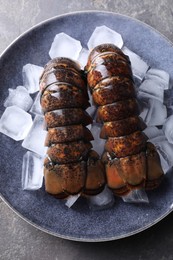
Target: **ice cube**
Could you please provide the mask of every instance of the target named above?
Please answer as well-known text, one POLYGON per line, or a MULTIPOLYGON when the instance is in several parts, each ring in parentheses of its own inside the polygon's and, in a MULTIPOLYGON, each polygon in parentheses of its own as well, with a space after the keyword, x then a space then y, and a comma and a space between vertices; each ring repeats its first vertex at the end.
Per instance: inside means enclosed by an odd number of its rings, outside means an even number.
POLYGON ((165 122, 163 126, 163 132, 164 132, 166 137, 168 141, 168 142, 173 144, 173 115, 172 115, 168 117, 165 122))
POLYGON ((125 54, 129 57, 131 64, 132 70, 134 77, 139 78, 137 79, 142 80, 144 77, 149 67, 149 65, 138 55, 126 47, 124 46, 122 49, 122 50, 124 53, 125 54))
POLYGON ((98 45, 106 43, 110 43, 115 45, 120 48, 122 48, 123 44, 123 40, 121 35, 117 32, 111 29, 104 25, 102 26, 96 27, 91 36, 87 44, 89 49, 91 50, 92 49, 98 45))
POLYGON ((147 126, 156 126, 163 125, 166 119, 167 115, 167 110, 165 105, 163 105, 163 103, 156 99, 150 99, 150 97, 147 101, 145 100, 147 102, 147 106, 143 109, 145 109, 145 119, 142 114, 142 112, 140 115, 143 119, 147 126))
POLYGON ((142 121, 146 122, 146 118, 149 110, 147 107, 143 107, 142 112, 141 110, 140 117, 144 120, 142 121))
POLYGON ((89 50, 84 48, 83 48, 79 54, 78 61, 80 63, 81 67, 81 69, 84 69, 85 65, 86 66, 89 54, 89 50))
POLYGON ((62 32, 58 34, 57 34, 54 39, 49 52, 49 55, 52 59, 58 57, 65 57, 70 58, 76 61, 82 48, 80 41, 77 40, 66 34, 62 32))
POLYGON ((149 99, 149 107, 150 107, 149 111, 147 115, 146 122, 148 126, 156 126, 163 125, 167 117, 167 111, 165 105, 163 105, 160 101, 152 99, 149 99))
POLYGON ((44 145, 45 140, 47 132, 48 131, 43 130, 44 126, 44 117, 39 115, 36 115, 35 119, 34 117, 34 121, 33 124, 28 134, 22 143, 22 146, 27 149, 41 156, 44 156, 46 153, 47 148, 44 145))
POLYGON ((44 90, 47 86, 57 82, 57 77, 55 75, 55 71, 57 70, 51 69, 50 72, 47 73, 41 78, 40 83, 40 90, 44 90))
POLYGON ((97 110, 97 108, 93 101, 92 95, 91 95, 90 91, 88 91, 89 101, 90 105, 91 103, 90 107, 87 108, 86 111, 92 118, 93 120, 95 118, 97 110))
POLYGON ((38 92, 37 96, 36 96, 33 104, 30 110, 30 112, 37 115, 38 113, 38 115, 42 115, 43 113, 40 102, 40 98, 41 94, 42 93, 38 92))
POLYGON ((148 100, 146 99, 141 99, 138 95, 138 99, 140 107, 140 116, 144 121, 145 122, 146 122, 146 118, 149 111, 149 107, 148 100))
POLYGON ((155 145, 157 146, 158 143, 159 145, 159 143, 167 141, 165 135, 160 135, 155 137, 154 137, 149 140, 151 142, 155 145))
POLYGON ((86 109, 86 111, 93 119, 95 117, 97 109, 96 106, 92 105, 86 109))
MULTIPOLYGON (((154 138, 154 139, 149 140, 154 144, 158 151, 162 156, 168 165, 170 169, 173 165, 173 155, 172 157, 173 149, 173 144, 169 143, 166 139, 162 138, 162 141, 161 138, 157 139, 154 138)), ((164 163, 165 165, 165 162, 164 163)))
POLYGON ((164 157, 164 155, 162 155, 161 150, 160 152, 157 148, 158 155, 159 153, 160 161, 164 174, 165 173, 166 175, 167 171, 171 168, 170 167, 167 161, 164 157))
POLYGON ((141 84, 141 79, 138 78, 133 75, 134 85, 137 92, 138 90, 138 89, 141 84))
POLYGON ((158 136, 163 135, 163 130, 158 128, 159 127, 153 126, 148 126, 148 127, 143 130, 143 131, 149 139, 154 138, 158 136))
POLYGON ((147 79, 145 79, 139 87, 140 95, 147 98, 154 98, 158 100, 163 103, 164 95, 164 87, 159 82, 159 81, 147 79))
POLYGON ((164 91, 164 103, 166 106, 166 107, 171 109, 172 107, 173 109, 173 88, 169 89, 168 89, 164 91))
POLYGON ((43 72, 43 67, 38 66, 33 64, 26 64, 23 68, 22 72, 23 78, 23 82, 24 88, 25 86, 29 93, 34 93, 38 91, 39 91, 39 81, 40 77, 43 72))
POLYGON ((68 196, 67 200, 66 198, 66 202, 65 205, 69 208, 71 208, 73 206, 80 196, 80 193, 79 193, 75 195, 72 195, 68 196))
POLYGON ((131 191, 126 195, 122 196, 123 201, 129 203, 149 203, 148 197, 145 191, 145 190, 142 189, 138 190, 136 189, 131 191))
POLYGON ((168 117, 172 115, 173 115, 173 106, 169 106, 171 107, 167 107, 167 115, 168 117))
POLYGON ((91 128, 91 132, 93 136, 94 140, 91 142, 93 146, 93 150, 94 150, 101 156, 104 150, 105 142, 106 140, 100 138, 100 133, 102 125, 97 123, 93 123, 92 127, 91 128))
POLYGON ((91 129, 92 125, 90 124, 86 126, 90 131, 91 129))
POLYGON ((12 106, 17 106, 26 111, 28 111, 32 105, 33 103, 33 101, 25 87, 21 86, 19 86, 15 89, 8 88, 9 93, 8 97, 5 99, 4 104, 5 107, 12 106))
POLYGON ((108 189, 106 185, 104 189, 101 193, 97 194, 99 195, 89 196, 88 198, 88 202, 90 209, 95 210, 100 210, 108 208, 112 206, 113 206, 115 200, 114 199, 113 193, 111 192, 109 188, 108 189))
POLYGON ((31 115, 26 112, 20 108, 16 106, 11 106, 6 108, 0 120, 0 132, 4 134, 17 141, 24 139, 28 133, 32 125, 32 120, 31 115))
POLYGON ((158 81, 161 86, 162 84, 162 88, 166 90, 167 88, 168 90, 170 86, 169 82, 169 78, 170 78, 168 73, 166 71, 158 69, 156 69, 152 68, 148 70, 145 76, 146 79, 150 79, 156 81, 158 81))
POLYGON ((43 161, 42 157, 41 157, 36 154, 29 151, 28 151, 24 154, 23 158, 22 171, 22 189, 25 190, 36 190, 41 188, 42 187, 43 179, 43 161))

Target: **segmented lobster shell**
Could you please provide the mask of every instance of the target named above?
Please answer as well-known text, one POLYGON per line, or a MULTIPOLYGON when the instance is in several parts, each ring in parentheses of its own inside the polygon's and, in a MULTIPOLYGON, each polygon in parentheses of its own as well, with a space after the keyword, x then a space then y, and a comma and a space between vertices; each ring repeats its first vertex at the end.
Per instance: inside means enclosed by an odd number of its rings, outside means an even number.
POLYGON ((94 138, 86 126, 92 123, 92 119, 84 110, 89 106, 86 80, 83 73, 77 63, 67 58, 57 58, 50 61, 46 66, 40 80, 40 85, 41 97, 40 102, 44 113, 45 121, 48 133, 45 141, 45 145, 48 146, 47 155, 44 165, 45 188, 47 192, 58 198, 65 198, 69 195, 72 195, 80 193, 86 195, 95 195, 103 190, 105 182, 104 166, 97 153, 91 150, 92 146, 90 142, 94 138))
POLYGON ((111 44, 103 44, 94 48, 90 53, 87 64, 85 68, 87 75, 88 84, 95 104, 98 105, 97 116, 97 121, 102 122, 103 126, 100 135, 101 138, 107 139, 105 146, 105 152, 102 157, 104 164, 105 162, 107 182, 109 188, 117 195, 122 195, 128 193, 131 189, 146 188, 148 189, 157 187, 160 183, 163 176, 163 171, 161 167, 159 156, 154 146, 147 142, 147 138, 142 131, 146 126, 142 119, 139 116, 140 111, 138 102, 136 98, 136 94, 130 62, 129 58, 118 48, 111 44))

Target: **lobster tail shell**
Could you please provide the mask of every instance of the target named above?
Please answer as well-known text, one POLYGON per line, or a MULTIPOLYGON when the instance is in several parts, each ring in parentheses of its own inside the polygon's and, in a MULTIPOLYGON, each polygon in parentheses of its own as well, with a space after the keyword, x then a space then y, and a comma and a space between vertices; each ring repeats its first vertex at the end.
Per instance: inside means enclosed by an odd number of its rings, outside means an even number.
POLYGON ((147 145, 147 149, 146 153, 147 159, 147 175, 145 187, 148 190, 150 190, 158 187, 160 184, 164 176, 164 175, 163 171, 160 165, 160 158, 158 153, 157 152, 155 147, 152 143, 148 142, 147 145))
POLYGON ((142 132, 146 126, 142 119, 139 116, 139 105, 136 98, 136 94, 130 62, 128 57, 118 48, 111 44, 102 44, 93 49, 89 56, 88 62, 83 73, 77 63, 67 58, 57 58, 52 60, 46 65, 40 80, 40 87, 41 97, 40 101, 44 114, 46 127, 48 131, 45 144, 48 148, 44 164, 45 189, 49 193, 58 198, 62 199, 72 195, 80 193, 85 196, 96 195, 102 191, 106 183, 115 195, 122 196, 134 189, 141 189, 139 188, 152 189, 158 187, 163 177, 163 171, 161 167, 159 156, 153 144, 149 143, 145 134, 142 132), (93 140, 93 136, 86 126, 92 123, 91 117, 86 113, 85 109, 90 105, 88 100, 87 81, 89 86, 94 102, 98 107, 97 112, 97 121, 102 123, 102 128, 100 133, 100 137, 106 139, 105 150, 101 161, 98 155, 92 148, 91 140, 93 140))
POLYGON ((117 195, 124 195, 133 189, 146 188, 154 188, 158 186, 163 176, 163 173, 158 155, 156 150, 153 145, 147 142, 147 138, 142 131, 146 126, 142 119, 139 116, 139 105, 137 100, 130 62, 128 57, 118 48, 111 44, 102 44, 93 49, 89 56, 88 62, 85 68, 87 73, 87 79, 95 104, 98 105, 97 116, 97 121, 102 122, 103 126, 100 135, 101 138, 107 139, 105 146, 105 152, 102 158, 106 168, 106 175, 108 187, 117 195))
POLYGON ((101 160, 100 160, 98 155, 95 151, 91 150, 89 153, 88 157, 87 166, 87 173, 85 185, 83 193, 86 195, 95 195, 99 193, 103 190, 105 183, 105 176, 104 171, 105 173, 104 165, 101 160))
POLYGON ((50 61, 46 66, 40 80, 40 85, 41 97, 40 102, 44 113, 46 126, 48 131, 45 143, 48 147, 47 154, 44 164, 45 190, 57 198, 65 198, 71 195, 81 193, 87 195, 94 195, 98 193, 104 188, 105 182, 105 173, 104 166, 97 153, 91 150, 92 146, 90 142, 94 138, 86 126, 92 123, 92 119, 84 110, 89 106, 87 89, 85 76, 80 69, 77 63, 67 58, 57 58, 50 61))
POLYGON ((45 113, 45 121, 47 128, 50 128, 64 126, 80 124, 82 124, 85 126, 86 126, 92 123, 92 120, 90 116, 81 108, 63 108, 65 109, 61 109, 50 111, 45 113))
POLYGON ((52 166, 51 167, 50 162, 48 163, 45 162, 44 172, 45 182, 46 191, 51 194, 57 197, 58 198, 64 198, 68 196, 70 193, 70 195, 74 195, 80 192, 83 188, 85 183, 86 175, 86 163, 84 162, 78 162, 67 164, 56 164, 52 166))
POLYGON ((125 136, 130 134, 136 131, 141 131, 145 129, 146 127, 145 123, 143 121, 140 117, 136 116, 132 116, 121 120, 106 122, 103 125, 100 135, 101 138, 106 139, 109 137, 114 137, 125 136), (128 128, 127 126, 128 124, 128 128))

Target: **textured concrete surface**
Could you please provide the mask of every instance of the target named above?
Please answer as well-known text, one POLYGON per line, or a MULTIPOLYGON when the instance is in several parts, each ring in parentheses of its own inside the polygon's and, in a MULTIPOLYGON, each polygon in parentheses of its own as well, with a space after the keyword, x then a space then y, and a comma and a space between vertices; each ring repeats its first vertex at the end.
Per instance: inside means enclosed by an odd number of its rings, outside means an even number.
MULTIPOLYGON (((8 259, 17 260, 29 259, 72 260, 76 259, 83 260, 89 260, 116 259, 121 260, 125 259, 130 260, 135 259, 139 260, 152 259, 169 260, 173 259, 173 214, 171 214, 155 226, 150 229, 132 237, 121 240, 104 243, 98 243, 94 244, 88 243, 80 243, 68 241, 51 236, 36 229, 21 219, 15 214, 0 200, 0 259, 4 260, 8 259)), ((18 36, 23 32, 39 22, 56 15, 74 11, 87 10, 107 10, 131 16, 149 24, 173 41, 173 30, 172 26, 173 16, 173 9, 172 0, 147 0, 143 1, 131 0, 83 0, 79 1, 73 0, 9 0, 0 0, 0 53, 18 36)))

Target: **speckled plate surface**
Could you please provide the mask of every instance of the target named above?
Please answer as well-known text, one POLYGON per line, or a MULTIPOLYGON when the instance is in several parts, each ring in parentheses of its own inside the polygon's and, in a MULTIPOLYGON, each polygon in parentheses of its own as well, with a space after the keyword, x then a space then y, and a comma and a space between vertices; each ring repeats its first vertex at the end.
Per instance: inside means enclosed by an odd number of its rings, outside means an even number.
MULTIPOLYGON (((29 223, 42 230, 56 236, 72 240, 93 242, 114 240, 132 235, 148 228, 162 219, 172 211, 173 205, 173 177, 171 171, 167 174, 165 179, 159 189, 148 193, 150 203, 147 205, 138 205, 123 203, 121 199, 116 199, 115 205, 110 209, 102 211, 90 211, 86 203, 81 200, 78 201, 73 209, 68 209, 63 202, 57 200, 45 193, 43 188, 37 191, 23 191, 21 188, 21 180, 22 158, 26 150, 21 147, 21 142, 16 142, 4 135, 0 134, 0 193, 2 198, 12 209, 29 223)), ((173 81, 173 47, 169 41, 149 26, 128 17, 117 14, 105 12, 81 12, 56 17, 38 25, 21 36, 8 47, 2 55, 0 61, 0 113, 2 114, 4 110, 3 103, 9 88, 14 88, 18 85, 22 85, 22 67, 27 63, 31 63, 42 66, 49 60, 48 51, 55 35, 62 31, 81 41, 84 48, 92 32, 96 26, 105 25, 117 31, 122 34, 125 45, 146 60, 150 66, 166 70, 171 75, 171 81, 173 81)))

